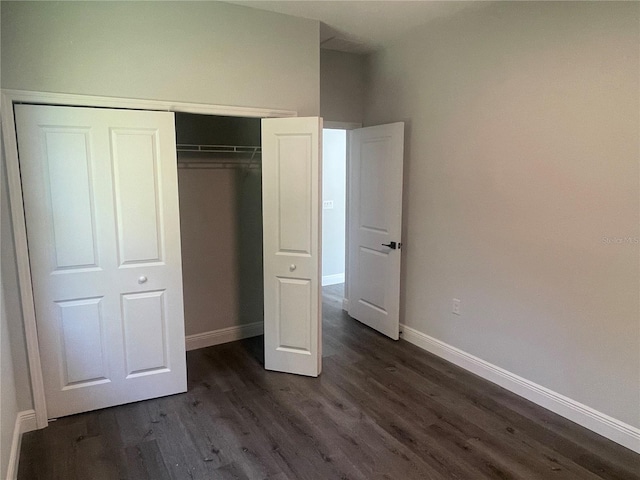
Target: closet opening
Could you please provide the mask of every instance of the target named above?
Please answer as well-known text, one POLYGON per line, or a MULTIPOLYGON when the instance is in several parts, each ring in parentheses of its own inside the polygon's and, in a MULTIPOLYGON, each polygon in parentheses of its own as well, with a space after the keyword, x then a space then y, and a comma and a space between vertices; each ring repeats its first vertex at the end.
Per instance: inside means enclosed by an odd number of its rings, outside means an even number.
POLYGON ((263 283, 261 161, 261 120, 257 118, 232 117, 179 113, 175 114, 177 153, 185 327, 187 351, 263 334, 263 283))

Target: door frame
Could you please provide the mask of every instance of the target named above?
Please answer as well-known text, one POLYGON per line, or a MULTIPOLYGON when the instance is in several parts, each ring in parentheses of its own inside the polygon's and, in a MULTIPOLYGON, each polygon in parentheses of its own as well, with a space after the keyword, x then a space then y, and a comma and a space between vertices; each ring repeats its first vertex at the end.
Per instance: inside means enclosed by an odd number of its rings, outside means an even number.
POLYGON ((177 112, 238 117, 273 118, 296 117, 297 111, 287 110, 231 106, 171 101, 151 100, 43 92, 2 89, 0 93, 0 120, 4 144, 12 228, 17 260, 17 268, 20 299, 27 351, 27 360, 29 368, 36 423, 38 429, 45 428, 48 424, 47 410, 38 340, 34 298, 33 294, 23 198, 23 192, 19 166, 19 161, 13 105, 21 103, 49 105, 177 112))

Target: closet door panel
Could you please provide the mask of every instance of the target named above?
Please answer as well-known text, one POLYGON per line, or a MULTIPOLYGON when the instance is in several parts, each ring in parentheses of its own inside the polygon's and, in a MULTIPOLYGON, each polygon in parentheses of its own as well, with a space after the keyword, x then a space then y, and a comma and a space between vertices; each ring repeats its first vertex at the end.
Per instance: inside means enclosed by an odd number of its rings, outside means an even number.
POLYGON ((322 119, 313 118, 264 119, 262 128, 263 216, 265 350, 265 367, 270 370, 313 376, 319 375, 321 368, 321 339, 320 254, 321 156, 320 152, 322 119))
POLYGON ((53 418, 185 391, 186 373, 174 123, 172 113, 28 105, 16 105, 15 110, 33 290, 48 417, 53 418))

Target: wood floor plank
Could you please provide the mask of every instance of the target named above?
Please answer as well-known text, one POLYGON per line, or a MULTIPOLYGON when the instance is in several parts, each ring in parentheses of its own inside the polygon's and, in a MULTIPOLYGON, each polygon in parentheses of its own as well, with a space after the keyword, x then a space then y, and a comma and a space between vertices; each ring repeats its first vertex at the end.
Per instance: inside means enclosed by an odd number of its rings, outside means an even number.
POLYGON ((18 480, 198 480, 221 479, 319 480, 332 479, 371 480, 515 479, 520 480, 640 480, 640 456, 614 443, 404 341, 392 341, 347 316, 341 309, 341 286, 324 287, 323 317, 324 367, 319 379, 265 371, 262 336, 187 353, 188 393, 58 419, 46 429, 24 434, 18 480))
POLYGON ((130 446, 125 448, 125 452, 127 459, 128 477, 133 478, 138 478, 146 480, 171 480, 171 477, 165 465, 163 457, 156 440, 149 440, 136 445, 130 446))
MULTIPOLYGON (((439 385, 424 381, 424 377, 420 377, 396 364, 391 368, 372 367, 368 364, 362 365, 363 373, 378 379, 393 391, 402 392, 402 396, 407 403, 408 409, 421 409, 431 412, 439 418, 439 429, 446 428, 447 425, 476 443, 481 436, 486 439, 484 449, 491 445, 493 449, 507 455, 512 460, 528 466, 537 476, 547 472, 554 472, 554 477, 585 479, 593 479, 598 478, 587 470, 571 462, 559 462, 553 457, 554 453, 544 445, 529 438, 523 438, 501 416, 480 407, 479 403, 473 397, 469 397, 463 392, 454 395, 439 385), (455 409, 450 407, 455 404, 455 409)), ((469 450, 471 446, 467 440, 464 445, 465 450, 469 450)))
POLYGON ((340 379, 341 388, 358 403, 359 408, 373 418, 377 424, 381 426, 384 431, 426 462, 432 469, 438 472, 441 478, 450 478, 479 479, 490 478, 470 468, 458 457, 454 457, 448 450, 444 449, 438 441, 426 435, 425 430, 435 421, 433 418, 416 416, 411 412, 397 399, 389 398, 388 392, 383 389, 373 388, 365 379, 361 378, 361 374, 350 369, 329 358, 324 368, 340 379))

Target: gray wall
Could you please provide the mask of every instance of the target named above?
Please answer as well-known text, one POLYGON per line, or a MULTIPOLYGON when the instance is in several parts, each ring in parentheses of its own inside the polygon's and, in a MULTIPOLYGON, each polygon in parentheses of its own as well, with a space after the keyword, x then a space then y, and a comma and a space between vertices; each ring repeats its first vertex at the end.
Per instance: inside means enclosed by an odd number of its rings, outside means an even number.
MULTIPOLYGON (((246 324, 263 321, 262 221, 261 180, 260 170, 228 169, 178 169, 180 212, 186 335, 191 335, 246 324)), ((183 158, 190 154, 179 154, 183 158)))
POLYGON ((320 115, 327 121, 362 123, 363 118, 364 100, 366 85, 366 57, 361 55, 322 49, 320 53, 320 115))
MULTIPOLYGON (((186 335, 192 335, 240 325, 263 321, 262 217, 261 174, 260 169, 196 169, 182 168, 178 170, 179 189, 186 335)), ((223 117, 177 113, 176 118, 176 138, 178 144, 192 144, 254 146, 260 145, 261 121, 255 118, 223 117)), ((251 159, 251 155, 215 154, 210 160, 248 163, 251 159)), ((208 153, 178 152, 179 160, 203 161, 212 156, 208 153)), ((260 165, 260 155, 256 156, 254 164, 260 165)))
POLYGON ((2 87, 7 88, 85 94, 296 110, 301 115, 319 115, 319 22, 217 2, 2 2, 2 7, 2 87))
POLYGON ((238 252, 236 223, 237 211, 235 203, 235 179, 236 171, 229 169, 214 170, 194 169, 178 169, 180 203, 180 226, 182 250, 183 282, 186 336, 238 325, 238 252))
POLYGON ((323 285, 325 282, 325 277, 345 274, 346 181, 346 130, 339 130, 323 129, 323 200, 333 201, 333 209, 323 209, 322 226, 322 267, 323 285))
POLYGON ((402 320, 411 327, 634 426, 640 426, 640 370, 639 243, 640 233, 639 190, 639 4, 620 2, 498 2, 479 11, 461 14, 414 30, 371 59, 371 82, 365 115, 365 124, 407 121, 405 174, 402 320), (451 315, 452 297, 462 299, 462 316, 451 315), (631 242, 608 243, 613 238, 631 237, 631 242))

